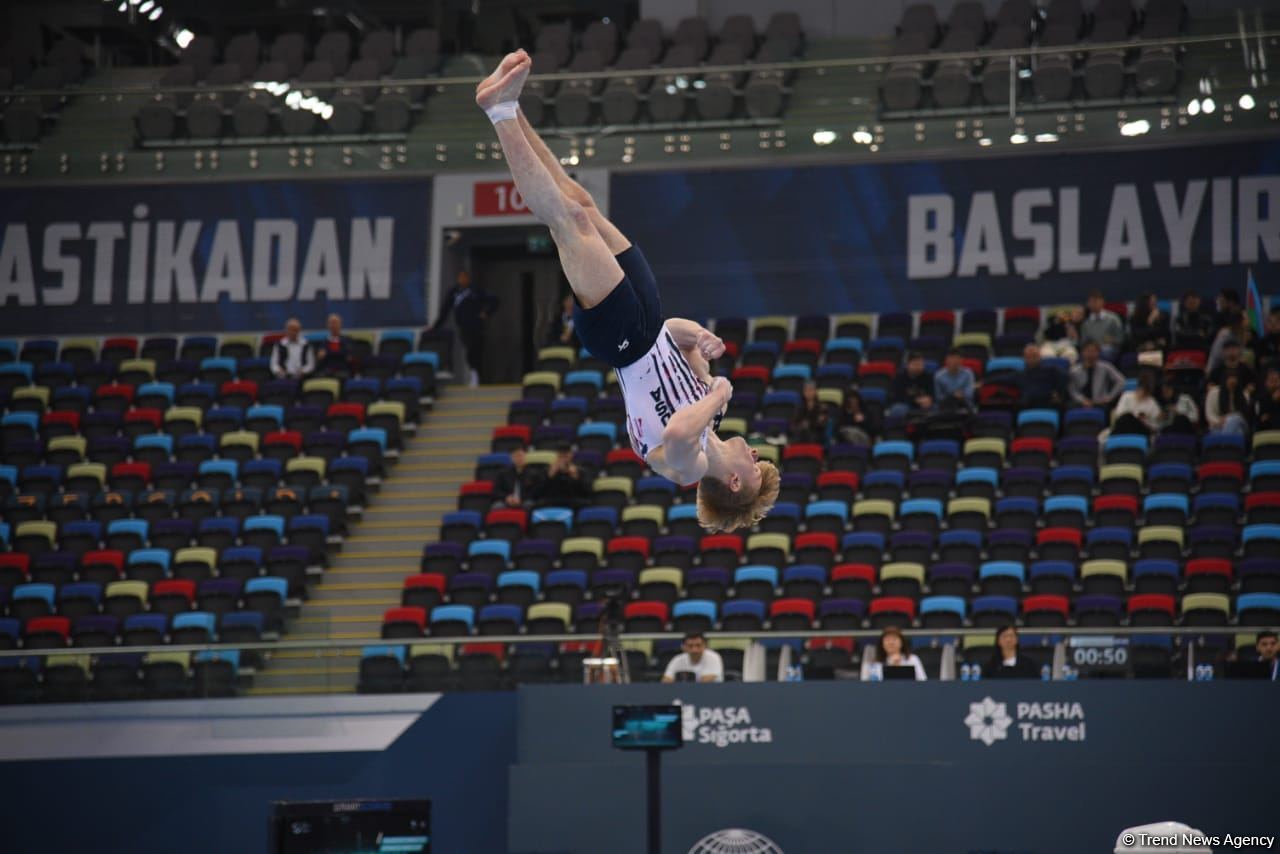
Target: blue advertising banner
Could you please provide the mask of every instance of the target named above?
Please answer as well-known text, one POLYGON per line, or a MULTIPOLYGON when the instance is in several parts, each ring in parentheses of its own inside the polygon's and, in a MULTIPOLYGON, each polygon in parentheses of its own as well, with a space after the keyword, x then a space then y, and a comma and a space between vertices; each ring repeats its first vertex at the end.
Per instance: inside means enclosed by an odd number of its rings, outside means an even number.
MULTIPOLYGON (((1278 836, 1280 827, 1267 786, 1279 754, 1273 737, 1276 687, 1270 683, 1139 681, 1056 682, 999 680, 970 683, 928 682, 590 686, 529 686, 518 691, 517 765, 511 769, 510 851, 636 854, 644 850, 644 758, 611 746, 612 707, 617 704, 680 704, 685 746, 663 755, 663 851, 678 854, 725 850, 776 852, 983 852, 1057 854, 1110 851, 1123 829, 1162 820, 1181 821, 1212 836, 1278 836), (730 829, 760 834, 776 846, 738 849, 697 842, 730 829)), ((1241 850, 1222 842, 1214 850, 1241 850)))
POLYGON ((1207 295, 1221 286, 1243 289, 1251 266, 1263 295, 1280 290, 1274 264, 1280 260, 1280 143, 1271 141, 1207 146, 870 165, 619 174, 611 182, 611 217, 645 251, 658 278, 667 314, 697 317, 932 309, 1079 302, 1092 287, 1101 287, 1109 299, 1127 300, 1147 291, 1171 298, 1192 287, 1207 295))
POLYGON ((430 184, 427 180, 389 182, 361 181, 249 182, 94 187, 43 187, 0 191, 0 335, 167 331, 222 331, 276 329, 294 315, 309 329, 321 328, 328 313, 338 312, 349 327, 424 323, 430 184))

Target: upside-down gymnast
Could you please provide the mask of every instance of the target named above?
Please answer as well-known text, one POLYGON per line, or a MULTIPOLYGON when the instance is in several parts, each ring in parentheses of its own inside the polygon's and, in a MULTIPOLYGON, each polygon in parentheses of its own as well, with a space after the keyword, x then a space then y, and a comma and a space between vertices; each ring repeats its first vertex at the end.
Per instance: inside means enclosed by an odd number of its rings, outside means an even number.
POLYGON ((698 483, 697 506, 699 523, 710 531, 733 530, 759 522, 777 500, 780 473, 770 462, 760 462, 755 451, 741 437, 724 442, 714 433, 733 392, 727 378, 710 376, 709 361, 723 355, 725 343, 695 321, 663 317, 656 281, 643 254, 596 208, 589 193, 566 173, 518 108, 518 98, 531 67, 530 57, 522 50, 507 55, 494 72, 477 86, 476 101, 493 123, 515 184, 532 213, 551 230, 562 266, 575 296, 574 326, 586 350, 615 369, 627 410, 627 427, 632 449, 658 474, 678 484, 698 483))

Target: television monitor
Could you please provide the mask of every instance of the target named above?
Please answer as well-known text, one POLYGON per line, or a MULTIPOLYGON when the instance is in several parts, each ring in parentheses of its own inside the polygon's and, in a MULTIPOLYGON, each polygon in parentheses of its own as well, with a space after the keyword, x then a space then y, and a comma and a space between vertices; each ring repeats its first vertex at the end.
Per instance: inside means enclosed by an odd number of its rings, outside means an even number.
POLYGON ((272 806, 270 854, 430 854, 430 800, 374 800, 370 799, 314 802, 277 802, 272 806))
POLYGON ((628 705, 613 707, 612 741, 614 747, 620 749, 677 749, 683 745, 682 711, 680 706, 628 705))

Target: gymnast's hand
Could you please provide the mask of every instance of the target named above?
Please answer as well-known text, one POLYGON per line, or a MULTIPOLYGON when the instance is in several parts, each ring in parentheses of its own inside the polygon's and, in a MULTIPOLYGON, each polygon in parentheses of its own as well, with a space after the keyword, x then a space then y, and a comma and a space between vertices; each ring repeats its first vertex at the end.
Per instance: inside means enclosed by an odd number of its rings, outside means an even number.
POLYGON ((733 388, 729 380, 722 376, 714 378, 710 387, 709 395, 714 396, 719 396, 721 408, 726 407, 733 395, 733 388))
POLYGON ((713 361, 723 355, 726 349, 723 341, 712 333, 704 329, 698 335, 696 342, 696 347, 701 354, 708 362, 713 361))

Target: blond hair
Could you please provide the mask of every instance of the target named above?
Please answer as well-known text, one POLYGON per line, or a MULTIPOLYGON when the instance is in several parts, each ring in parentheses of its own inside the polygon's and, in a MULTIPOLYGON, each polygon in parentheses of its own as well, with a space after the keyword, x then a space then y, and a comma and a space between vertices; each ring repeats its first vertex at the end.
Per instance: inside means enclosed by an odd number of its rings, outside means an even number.
POLYGON ((780 488, 780 475, 778 470, 771 462, 763 461, 759 464, 761 475, 760 489, 753 493, 745 488, 735 492, 730 489, 727 483, 710 477, 704 477, 699 483, 697 494, 697 515, 700 524, 710 532, 731 531, 756 524, 763 519, 776 502, 780 488))

